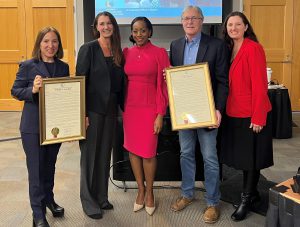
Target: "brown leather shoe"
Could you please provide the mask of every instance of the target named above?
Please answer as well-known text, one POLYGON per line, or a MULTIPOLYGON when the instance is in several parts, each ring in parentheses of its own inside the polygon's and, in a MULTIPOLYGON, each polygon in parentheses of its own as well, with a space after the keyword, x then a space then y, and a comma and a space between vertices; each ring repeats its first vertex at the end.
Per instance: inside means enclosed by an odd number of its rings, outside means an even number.
POLYGON ((219 206, 209 206, 205 209, 203 217, 205 223, 207 223, 211 224, 217 222, 220 216, 220 211, 218 207, 219 206))
POLYGON ((192 203, 193 199, 189 199, 184 197, 180 197, 180 199, 179 197, 173 205, 172 203, 171 210, 176 212, 179 211, 183 210, 185 208, 192 203))

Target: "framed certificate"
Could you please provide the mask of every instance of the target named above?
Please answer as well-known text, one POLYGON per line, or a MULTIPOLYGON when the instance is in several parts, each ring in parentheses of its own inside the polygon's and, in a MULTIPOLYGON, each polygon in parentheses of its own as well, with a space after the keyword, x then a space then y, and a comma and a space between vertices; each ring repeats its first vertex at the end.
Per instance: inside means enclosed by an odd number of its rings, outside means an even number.
POLYGON ((172 129, 175 130, 195 128, 206 127, 216 125, 217 121, 215 111, 215 106, 211 83, 211 81, 208 63, 201 63, 201 64, 173 67, 166 68, 166 76, 168 91, 170 112, 172 125, 172 129))
POLYGON ((77 76, 75 77, 67 77, 43 79, 43 84, 39 92, 39 111, 40 133, 40 144, 43 145, 58 143, 77 140, 85 139, 86 130, 85 129, 85 76, 77 76))

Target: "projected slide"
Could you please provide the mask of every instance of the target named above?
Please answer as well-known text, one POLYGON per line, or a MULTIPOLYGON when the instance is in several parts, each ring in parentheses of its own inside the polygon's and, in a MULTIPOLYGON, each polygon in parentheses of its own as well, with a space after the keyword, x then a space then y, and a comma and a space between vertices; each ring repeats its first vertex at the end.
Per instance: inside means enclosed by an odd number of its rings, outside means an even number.
POLYGON ((145 16, 149 18, 153 24, 176 24, 180 23, 180 16, 184 8, 189 5, 196 5, 200 7, 203 11, 205 18, 204 23, 222 23, 222 0, 95 0, 95 15, 102 11, 108 11, 112 13, 116 18, 119 24, 130 24, 133 18, 139 16, 145 16))

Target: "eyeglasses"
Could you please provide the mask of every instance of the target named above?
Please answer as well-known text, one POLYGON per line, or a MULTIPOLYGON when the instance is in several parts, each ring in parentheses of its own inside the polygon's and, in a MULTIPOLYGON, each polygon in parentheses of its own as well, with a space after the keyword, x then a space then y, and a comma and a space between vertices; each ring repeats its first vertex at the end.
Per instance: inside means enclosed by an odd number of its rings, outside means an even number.
POLYGON ((204 19, 200 17, 184 17, 183 16, 182 21, 186 22, 191 20, 193 22, 194 21, 204 19))

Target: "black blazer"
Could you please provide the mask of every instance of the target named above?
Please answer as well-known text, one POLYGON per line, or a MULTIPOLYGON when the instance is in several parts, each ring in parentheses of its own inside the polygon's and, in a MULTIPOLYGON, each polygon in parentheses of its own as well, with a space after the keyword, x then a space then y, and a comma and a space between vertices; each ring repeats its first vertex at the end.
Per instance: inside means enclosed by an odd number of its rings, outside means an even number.
MULTIPOLYGON (((32 92, 33 82, 36 75, 40 75, 44 78, 48 77, 52 77, 49 73, 44 63, 36 59, 31 59, 20 63, 18 71, 16 75, 16 79, 11 90, 11 95, 15 98, 21 101, 25 101, 22 114, 20 125, 20 131, 24 133, 39 133, 39 102, 38 93, 34 94, 32 92)), ((55 68, 54 77, 62 77, 69 76, 69 65, 58 59, 55 59, 55 68)))
MULTIPOLYGON (((103 52, 97 40, 94 40, 81 46, 78 55, 76 67, 76 75, 79 76, 81 75, 86 77, 86 113, 88 114, 89 111, 95 112, 101 114, 106 114, 109 99, 111 90, 111 79, 107 65, 105 59, 103 52)), ((124 71, 123 67, 116 67, 114 72, 121 77, 121 91, 118 95, 120 105, 123 110, 124 98, 124 71)))
MULTIPOLYGON (((196 59, 196 63, 208 62, 209 66, 212 86, 213 90, 216 109, 222 113, 225 107, 228 94, 228 83, 229 61, 229 53, 228 49, 223 41, 217 38, 211 37, 201 32, 201 39, 196 59)), ((187 38, 183 37, 172 42, 170 48, 170 62, 172 66, 178 66, 183 65, 184 61, 184 50, 187 38)))

